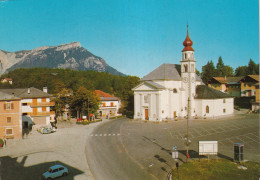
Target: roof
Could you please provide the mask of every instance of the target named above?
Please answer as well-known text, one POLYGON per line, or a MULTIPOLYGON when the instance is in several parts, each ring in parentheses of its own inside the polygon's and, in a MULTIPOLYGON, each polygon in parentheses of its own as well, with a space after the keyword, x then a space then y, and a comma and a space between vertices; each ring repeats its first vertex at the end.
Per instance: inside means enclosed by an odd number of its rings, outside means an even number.
POLYGON ((187 28, 187 34, 186 38, 183 43, 184 47, 185 46, 183 50, 182 49, 182 53, 184 51, 193 51, 195 50, 191 47, 193 44, 193 43, 189 36, 188 25, 187 28))
MULTIPOLYGON (((167 64, 165 63, 163 64, 148 74, 141 79, 141 81, 145 81, 160 80, 177 80, 181 81, 182 80, 181 75, 181 65, 177 64, 167 64)), ((196 80, 198 81, 202 81, 201 80, 199 76, 196 76, 196 80)))
POLYGON ((98 96, 99 94, 100 99, 103 101, 115 100, 119 100, 119 98, 112 95, 108 93, 106 93, 100 90, 96 90, 94 91, 98 96))
POLYGON ((243 82, 248 81, 249 82, 253 80, 254 81, 259 82, 259 75, 248 75, 244 77, 240 80, 243 82))
POLYGON ((20 100, 20 98, 15 96, 11 94, 8 94, 0 91, 0 100, 20 100))
POLYGON ((250 77, 258 82, 259 82, 259 75, 247 75, 250 77))
POLYGON ((165 89, 165 87, 159 84, 152 81, 146 81, 145 83, 154 87, 158 89, 165 89))
POLYGON ((222 84, 235 84, 240 83, 240 80, 244 77, 212 77, 212 79, 208 81, 211 82, 213 79, 222 84))
POLYGON ((45 98, 53 96, 40 90, 33 87, 31 87, 29 88, 12 89, 0 89, 0 92, 2 92, 12 95, 16 96, 20 98, 26 99, 31 98, 45 98))
POLYGON ((195 99, 214 99, 227 98, 231 98, 233 97, 229 95, 220 91, 214 89, 205 85, 198 85, 196 88, 196 94, 195 99))

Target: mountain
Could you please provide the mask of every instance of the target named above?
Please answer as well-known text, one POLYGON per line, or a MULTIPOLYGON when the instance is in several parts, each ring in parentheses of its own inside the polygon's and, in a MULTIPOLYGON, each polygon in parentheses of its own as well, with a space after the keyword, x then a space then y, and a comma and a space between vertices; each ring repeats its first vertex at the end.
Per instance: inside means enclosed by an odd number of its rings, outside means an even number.
POLYGON ((71 42, 73 43, 58 45, 60 46, 49 46, 39 47, 35 49, 31 50, 26 50, 14 52, 9 52, 0 50, 0 75, 12 70, 19 68, 28 68, 39 67, 54 68, 58 68, 78 70, 91 70, 103 72, 108 72, 115 75, 125 75, 107 64, 105 60, 93 54, 86 49, 82 47, 79 42, 71 42))

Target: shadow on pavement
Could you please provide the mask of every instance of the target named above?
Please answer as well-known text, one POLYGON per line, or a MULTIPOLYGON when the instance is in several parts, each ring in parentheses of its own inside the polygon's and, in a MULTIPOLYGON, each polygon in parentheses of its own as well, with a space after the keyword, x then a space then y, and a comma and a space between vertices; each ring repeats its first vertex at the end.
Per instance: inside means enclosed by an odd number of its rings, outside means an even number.
POLYGON ((17 162, 17 158, 12 158, 9 156, 3 156, 5 157, 0 157, 0 179, 3 180, 17 179, 22 180, 33 180, 42 179, 42 174, 47 171, 49 167, 58 164, 63 165, 68 168, 69 172, 68 176, 62 178, 58 178, 58 179, 62 179, 73 180, 75 176, 84 173, 84 172, 68 165, 59 161, 48 162, 26 167, 25 164, 27 157, 28 156, 24 156, 21 162, 17 162))
POLYGON ((161 148, 161 150, 167 152, 170 156, 171 154, 171 150, 166 149, 157 143, 156 144, 155 140, 152 140, 144 136, 143 135, 143 140, 146 141, 146 140, 152 143, 161 148))

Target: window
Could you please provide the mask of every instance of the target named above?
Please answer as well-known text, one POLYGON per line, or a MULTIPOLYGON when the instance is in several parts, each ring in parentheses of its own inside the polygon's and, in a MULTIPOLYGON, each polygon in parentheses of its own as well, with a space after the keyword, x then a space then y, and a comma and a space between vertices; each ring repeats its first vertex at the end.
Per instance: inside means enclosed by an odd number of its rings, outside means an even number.
POLYGON ((186 63, 184 66, 184 72, 188 72, 188 65, 186 63))
POLYGON ((6 129, 6 135, 12 135, 13 133, 13 129, 9 128, 11 129, 6 129))
POLYGON ((24 116, 28 115, 28 113, 22 113, 22 116, 24 116))
POLYGON ((53 173, 58 172, 58 169, 55 169, 51 172, 53 173))
POLYGON ((6 102, 4 105, 4 109, 7 110, 15 109, 14 108, 14 104, 10 102, 6 102))
POLYGON ((7 117, 7 123, 11 123, 11 117, 7 117))
POLYGON ((22 106, 27 106, 27 103, 22 103, 22 106))
POLYGON ((59 171, 64 169, 64 167, 61 167, 60 166, 59 171))
POLYGON ((224 113, 226 113, 226 109, 224 107, 223 112, 224 113))
POLYGON ((106 108, 106 103, 102 103, 104 108, 105 106, 106 108))
POLYGON ((226 103, 226 99, 223 99, 223 103, 226 103))
POLYGON ((173 90, 173 93, 177 93, 177 89, 175 87, 173 90))
POLYGON ((206 113, 209 113, 209 106, 206 106, 206 113))
POLYGON ((113 102, 110 103, 112 108, 113 106, 114 108, 114 103, 113 102))

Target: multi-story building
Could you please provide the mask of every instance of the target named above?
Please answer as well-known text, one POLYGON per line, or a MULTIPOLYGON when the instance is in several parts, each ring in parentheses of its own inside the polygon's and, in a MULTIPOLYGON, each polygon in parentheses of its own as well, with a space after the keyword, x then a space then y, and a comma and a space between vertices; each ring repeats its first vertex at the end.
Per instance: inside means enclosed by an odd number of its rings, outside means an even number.
POLYGON ((100 104, 98 111, 99 115, 104 117, 107 116, 118 116, 119 114, 119 110, 121 107, 121 100, 119 98, 104 92, 100 90, 95 90, 94 92, 99 95, 101 101, 100 104))
POLYGON ((0 91, 0 138, 13 139, 13 138, 18 139, 22 137, 22 125, 21 106, 21 98, 14 96, 15 95, 5 93, 0 91))
POLYGON ((256 96, 256 86, 255 86, 258 82, 259 84, 259 75, 248 75, 246 76, 240 80, 241 86, 241 96, 251 97, 252 96, 256 96))
POLYGON ((232 96, 236 97, 240 97, 241 95, 241 87, 240 80, 244 77, 212 77, 208 82, 208 86, 212 88, 220 91, 223 92, 230 94, 232 96))
POLYGON ((40 90, 33 87, 30 88, 14 89, 0 89, 0 93, 1 92, 18 97, 21 99, 21 114, 23 122, 23 128, 29 127, 28 126, 32 123, 38 125, 46 125, 50 124, 50 122, 54 121, 55 113, 54 111, 51 111, 51 107, 54 106, 54 102, 51 102, 50 98, 53 96, 47 93, 47 88, 43 88, 43 91, 40 90))

